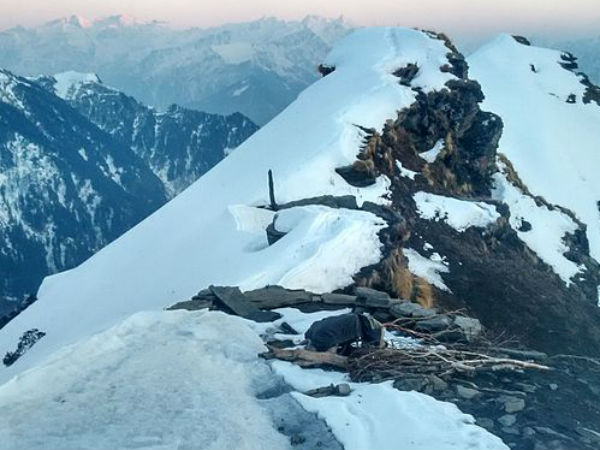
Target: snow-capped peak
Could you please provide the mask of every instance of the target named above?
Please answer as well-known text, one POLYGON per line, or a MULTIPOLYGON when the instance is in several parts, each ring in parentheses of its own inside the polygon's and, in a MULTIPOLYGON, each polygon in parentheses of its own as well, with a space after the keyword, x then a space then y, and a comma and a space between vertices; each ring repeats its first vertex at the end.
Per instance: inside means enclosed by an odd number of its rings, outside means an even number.
POLYGON ((94 26, 104 28, 109 28, 128 27, 135 26, 151 24, 156 22, 148 22, 126 14, 119 14, 97 19, 93 22, 94 26))
POLYGON ((83 84, 88 83, 101 83, 99 77, 93 73, 84 73, 73 71, 68 71, 56 74, 52 77, 57 81, 54 86, 56 95, 64 99, 67 99, 74 89, 83 84))
POLYGON ((67 17, 62 17, 45 23, 40 27, 44 28, 49 29, 57 28, 62 29, 66 27, 84 28, 88 28, 92 26, 93 22, 82 16, 75 14, 67 17))

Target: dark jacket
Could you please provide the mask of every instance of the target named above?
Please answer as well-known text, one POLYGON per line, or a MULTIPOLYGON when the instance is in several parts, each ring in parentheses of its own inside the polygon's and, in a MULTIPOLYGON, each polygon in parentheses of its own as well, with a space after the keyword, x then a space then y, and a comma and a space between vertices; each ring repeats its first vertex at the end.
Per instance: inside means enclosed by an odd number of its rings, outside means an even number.
POLYGON ((377 344, 381 336, 381 328, 374 328, 367 317, 361 314, 350 313, 336 316, 327 317, 312 324, 305 334, 305 337, 310 341, 310 345, 318 351, 324 351, 336 346, 342 345, 360 340, 372 344, 377 344))

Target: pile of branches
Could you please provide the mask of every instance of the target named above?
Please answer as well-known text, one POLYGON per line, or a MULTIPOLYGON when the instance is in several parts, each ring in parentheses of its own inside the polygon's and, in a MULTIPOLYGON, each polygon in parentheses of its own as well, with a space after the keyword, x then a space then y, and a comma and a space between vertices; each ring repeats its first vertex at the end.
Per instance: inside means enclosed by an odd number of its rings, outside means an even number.
POLYGON ((515 371, 522 371, 527 369, 550 370, 548 366, 532 361, 527 361, 460 349, 451 349, 441 346, 419 346, 419 347, 400 349, 383 349, 361 354, 358 352, 348 359, 347 366, 351 379, 355 381, 380 381, 391 380, 412 375, 426 375, 431 374, 441 377, 457 375, 471 375, 484 372, 515 371))

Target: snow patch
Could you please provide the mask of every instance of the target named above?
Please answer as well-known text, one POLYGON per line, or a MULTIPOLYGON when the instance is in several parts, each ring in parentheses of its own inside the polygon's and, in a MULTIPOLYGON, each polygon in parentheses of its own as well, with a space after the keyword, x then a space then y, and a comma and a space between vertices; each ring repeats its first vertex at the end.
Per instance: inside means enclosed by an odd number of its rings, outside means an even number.
POLYGON ((404 167, 400 161, 396 160, 396 164, 402 177, 406 177, 412 180, 414 180, 415 176, 419 173, 408 169, 404 167))
MULTIPOLYGON (((393 389, 391 381, 376 384, 360 383, 349 383, 353 390, 349 397, 331 397, 315 398, 297 392, 291 393, 307 411, 313 412, 325 420, 346 450, 362 449, 383 450, 398 448, 407 449, 508 449, 502 440, 476 425, 473 417, 462 413, 454 404, 438 401, 427 395, 415 392, 404 392, 393 389)), ((271 364, 275 372, 283 376, 286 382, 301 392, 315 388, 349 381, 345 374, 314 369, 302 369, 288 362, 276 361, 271 364)))
POLYGON ((408 259, 408 268, 411 273, 424 279, 441 290, 452 292, 445 284, 440 274, 450 272, 445 258, 441 257, 439 254, 435 253, 429 258, 423 256, 415 250, 408 248, 403 249, 404 256, 408 259))
POLYGON ((249 87, 250 86, 246 83, 245 83, 239 88, 234 90, 232 94, 233 97, 235 97, 239 96, 246 91, 249 87))
POLYGON ((84 73, 73 71, 68 71, 60 73, 54 75, 54 79, 56 80, 54 87, 56 95, 64 99, 68 99, 72 93, 72 91, 80 85, 86 83, 99 83, 100 81, 97 75, 93 73, 84 73))
MULTIPOLYGON (((509 224, 517 233, 520 239, 546 263, 550 265, 554 270, 568 286, 575 275, 583 269, 565 257, 565 253, 569 250, 564 242, 565 234, 574 233, 578 228, 577 224, 567 215, 557 209, 551 210, 545 206, 538 206, 532 197, 525 194, 518 188, 509 182, 503 173, 495 173, 494 178, 494 189, 492 193, 493 197, 507 204, 510 210, 509 224), (525 221, 530 225, 531 229, 524 228, 525 221)), ((503 164, 498 164, 502 171, 503 164)))
POLYGON ((86 151, 85 148, 80 148, 78 151, 78 153, 84 161, 88 161, 88 156, 86 151))
POLYGON ((433 163, 437 158, 437 157, 444 147, 445 143, 443 139, 439 139, 436 143, 430 150, 420 153, 419 156, 423 159, 429 163, 433 163))
POLYGON ((461 232, 470 227, 479 227, 483 228, 495 222, 500 216, 495 207, 484 202, 472 202, 433 194, 420 191, 414 194, 413 198, 417 206, 417 211, 420 217, 424 219, 437 221, 442 220, 457 231, 461 232))

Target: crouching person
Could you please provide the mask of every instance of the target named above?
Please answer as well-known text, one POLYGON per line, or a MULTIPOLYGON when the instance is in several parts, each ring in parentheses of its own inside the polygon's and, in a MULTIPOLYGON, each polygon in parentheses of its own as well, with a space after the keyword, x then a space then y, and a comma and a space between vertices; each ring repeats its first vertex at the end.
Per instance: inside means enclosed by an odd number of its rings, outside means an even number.
POLYGON ((362 348, 382 348, 385 346, 383 325, 368 314, 349 313, 325 318, 312 324, 305 334, 305 336, 308 342, 306 348, 310 350, 324 352, 335 352, 345 355, 351 353, 352 344, 360 342, 362 348))

